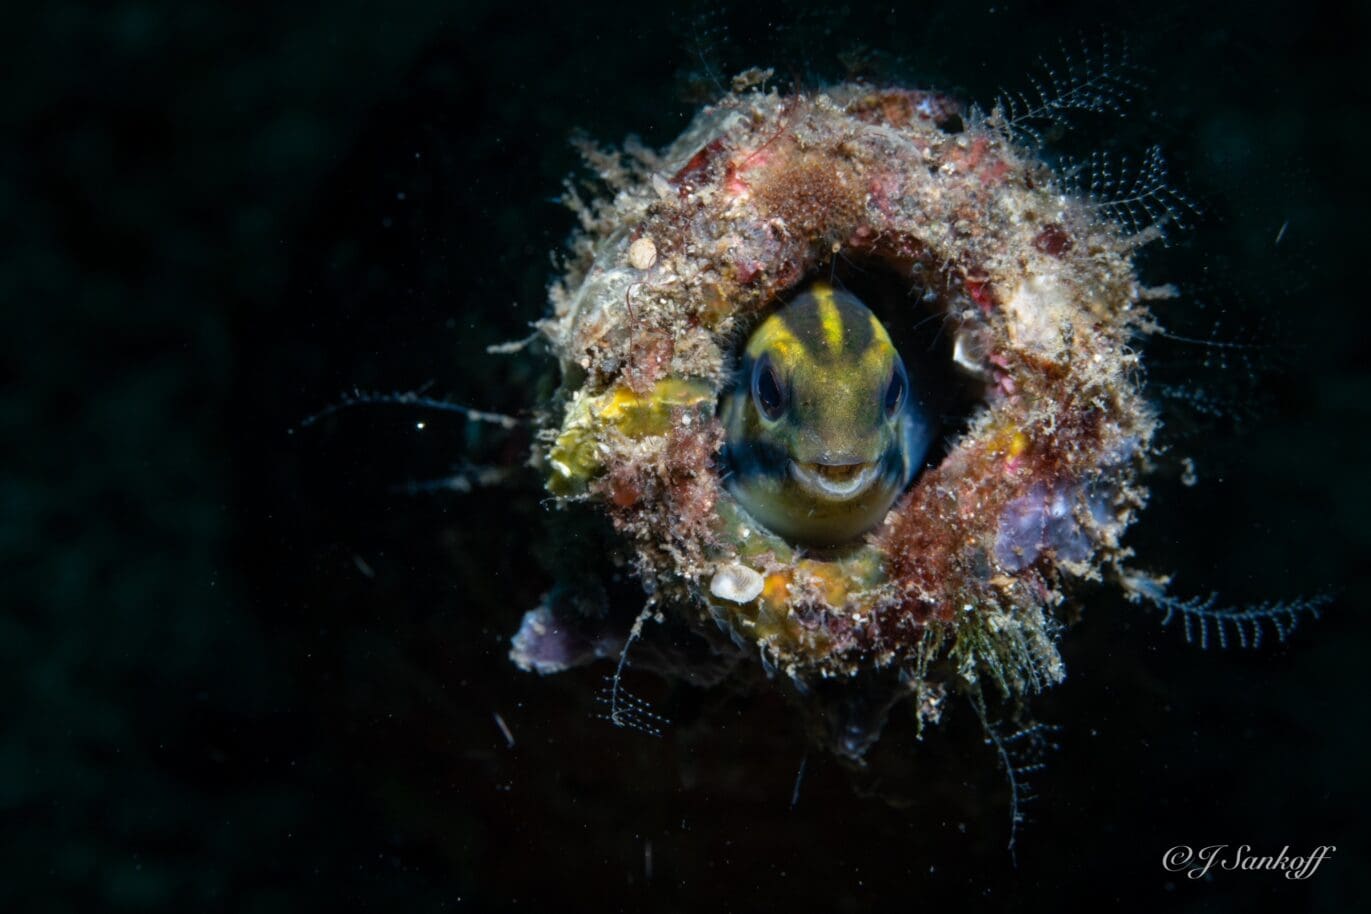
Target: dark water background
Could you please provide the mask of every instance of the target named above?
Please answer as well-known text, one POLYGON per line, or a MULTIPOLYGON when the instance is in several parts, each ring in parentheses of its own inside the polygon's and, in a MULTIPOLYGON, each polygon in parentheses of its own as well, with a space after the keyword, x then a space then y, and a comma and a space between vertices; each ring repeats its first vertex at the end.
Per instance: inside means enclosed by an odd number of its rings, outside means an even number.
POLYGON ((573 4, 550 12, 508 3, 48 4, 8 16, 0 199, 5 241, 0 277, 7 329, 0 351, 0 660, 0 911, 591 910, 927 910, 935 906, 1345 912, 1366 898, 1367 428, 1371 421, 1365 286, 1367 16, 1313 4, 1247 4, 1222 14, 1175 2, 1112 13, 1090 3, 708 8, 702 13, 573 4), (1248 601, 1332 591, 1336 605, 1282 648, 1204 653, 1107 590, 1086 593, 1087 615, 1063 643, 1070 678, 1036 707, 1063 730, 1011 860, 1005 786, 964 707, 920 747, 892 735, 862 777, 811 753, 796 805, 790 800, 806 742, 790 709, 775 696, 723 689, 703 694, 637 680, 675 721, 661 740, 616 730, 593 717, 601 668, 540 680, 507 663, 507 638, 549 583, 548 564, 575 549, 530 485, 463 496, 405 497, 390 486, 442 474, 456 459, 511 460, 517 448, 442 417, 364 410, 292 435, 296 422, 350 386, 408 389, 424 383, 465 403, 518 411, 544 366, 485 354, 487 344, 522 336, 542 311, 550 260, 573 222, 551 199, 577 162, 566 140, 573 127, 611 143, 632 132, 661 145, 682 129, 709 74, 765 64, 810 86, 842 73, 844 60, 984 101, 1023 80, 1035 57, 1102 30, 1124 36, 1151 76, 1127 119, 1089 119, 1056 149, 1164 147, 1177 177, 1207 211, 1192 231, 1143 259, 1148 281, 1177 281, 1187 296, 1160 311, 1174 331, 1262 345, 1235 352, 1169 343, 1150 349, 1155 381, 1214 393, 1226 415, 1167 412, 1175 456, 1193 456, 1201 485, 1182 487, 1174 461, 1159 467, 1152 506, 1133 535, 1141 565, 1177 574, 1177 590, 1248 601), (1266 873, 1223 873, 1196 885, 1161 869, 1169 846, 1247 843, 1263 854, 1337 844, 1337 855, 1305 883, 1266 873))

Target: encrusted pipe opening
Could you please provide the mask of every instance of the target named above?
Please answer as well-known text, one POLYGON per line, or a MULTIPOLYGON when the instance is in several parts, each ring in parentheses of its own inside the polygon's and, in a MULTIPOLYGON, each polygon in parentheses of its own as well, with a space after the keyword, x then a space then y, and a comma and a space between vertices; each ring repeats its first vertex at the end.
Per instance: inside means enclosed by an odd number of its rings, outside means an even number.
POLYGON ((1092 576, 1121 555, 1120 537, 1146 494, 1136 482, 1155 424, 1137 385, 1141 373, 1129 341, 1148 320, 1130 258, 1135 246, 1087 202, 1071 197, 1038 159, 993 121, 965 116, 960 134, 939 127, 960 106, 937 92, 846 84, 807 94, 741 93, 703 110, 679 140, 629 174, 608 170, 617 193, 581 210, 585 231, 551 297, 553 314, 541 325, 566 379, 546 415, 536 456, 559 503, 591 502, 607 513, 653 603, 708 632, 717 626, 798 682, 893 669, 924 698, 941 688, 931 665, 950 661, 968 689, 992 680, 1005 696, 1022 696, 1062 679, 1052 614, 1072 581, 1092 576))

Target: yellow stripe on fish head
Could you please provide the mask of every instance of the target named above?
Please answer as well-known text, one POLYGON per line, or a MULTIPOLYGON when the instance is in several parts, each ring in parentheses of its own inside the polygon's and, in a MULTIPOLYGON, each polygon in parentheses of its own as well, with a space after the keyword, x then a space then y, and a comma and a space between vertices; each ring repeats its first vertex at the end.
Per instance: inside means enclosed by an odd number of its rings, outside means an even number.
POLYGON ((843 349, 846 333, 844 317, 834 299, 833 289, 825 283, 816 283, 811 291, 818 306, 819 320, 823 340, 831 354, 835 356, 839 355, 843 349))

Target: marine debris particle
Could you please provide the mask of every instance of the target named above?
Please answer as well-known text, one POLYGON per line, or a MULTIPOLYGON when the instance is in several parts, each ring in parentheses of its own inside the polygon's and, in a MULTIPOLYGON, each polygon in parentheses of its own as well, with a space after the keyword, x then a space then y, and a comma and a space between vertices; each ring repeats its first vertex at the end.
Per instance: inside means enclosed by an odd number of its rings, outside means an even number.
POLYGON ((812 92, 739 91, 700 111, 685 133, 664 151, 590 155, 613 194, 576 204, 583 224, 541 327, 562 373, 534 456, 556 500, 593 502, 611 518, 633 567, 660 607, 703 634, 720 630, 803 689, 819 679, 896 674, 920 708, 950 689, 992 689, 1011 704, 1064 678, 1055 610, 1070 585, 1122 560, 1120 538, 1147 494, 1137 481, 1157 423, 1140 390, 1142 372, 1131 340, 1148 327, 1148 313, 1131 257, 1155 232, 1134 235, 1079 197, 998 119, 933 92, 843 84, 812 92), (835 255, 908 288, 914 276, 929 291, 907 305, 942 317, 960 369, 983 384, 984 395, 938 464, 924 470, 874 531, 836 553, 806 554, 752 520, 720 483, 718 402, 736 362, 737 342, 831 264, 835 255))
POLYGON ((657 251, 655 245, 651 239, 646 237, 640 237, 630 245, 628 256, 630 264, 637 270, 648 270, 656 263, 657 251))
POLYGON ((765 582, 763 576, 755 570, 739 564, 732 564, 720 568, 714 575, 710 583, 710 593, 719 599, 741 604, 749 603, 763 593, 765 582))

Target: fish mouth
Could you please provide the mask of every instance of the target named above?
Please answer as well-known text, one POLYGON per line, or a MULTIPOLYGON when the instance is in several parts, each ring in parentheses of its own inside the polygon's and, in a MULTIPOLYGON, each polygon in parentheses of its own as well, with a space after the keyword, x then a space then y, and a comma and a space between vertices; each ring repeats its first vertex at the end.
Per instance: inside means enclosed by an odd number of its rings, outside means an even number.
POLYGON ((879 476, 878 464, 862 462, 843 464, 807 463, 790 460, 790 471, 794 480, 807 490, 825 499, 836 501, 845 501, 855 498, 867 491, 879 476))

